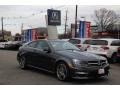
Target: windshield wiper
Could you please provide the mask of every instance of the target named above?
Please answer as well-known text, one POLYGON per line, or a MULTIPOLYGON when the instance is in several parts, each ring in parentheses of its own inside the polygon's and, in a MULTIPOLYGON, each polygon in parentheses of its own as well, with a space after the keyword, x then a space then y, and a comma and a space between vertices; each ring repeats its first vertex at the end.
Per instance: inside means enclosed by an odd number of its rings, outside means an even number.
POLYGON ((65 49, 68 50, 76 50, 74 49, 65 49))
POLYGON ((65 49, 68 50, 72 50, 73 51, 74 50, 79 51, 81 50, 73 49, 65 49))

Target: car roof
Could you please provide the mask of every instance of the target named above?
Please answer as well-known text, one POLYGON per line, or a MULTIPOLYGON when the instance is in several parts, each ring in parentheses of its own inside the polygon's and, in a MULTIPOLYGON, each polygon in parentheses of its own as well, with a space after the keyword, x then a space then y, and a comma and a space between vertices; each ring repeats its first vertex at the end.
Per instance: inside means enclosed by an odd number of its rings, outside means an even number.
POLYGON ((92 38, 69 38, 72 39, 78 39, 81 40, 90 39, 92 38))
POLYGON ((39 40, 48 41, 65 41, 67 40, 57 39, 39 39, 37 40, 33 40, 36 41, 41 41, 39 40))
POLYGON ((120 39, 116 39, 106 38, 102 38, 98 40, 104 40, 111 41, 120 40, 120 39))

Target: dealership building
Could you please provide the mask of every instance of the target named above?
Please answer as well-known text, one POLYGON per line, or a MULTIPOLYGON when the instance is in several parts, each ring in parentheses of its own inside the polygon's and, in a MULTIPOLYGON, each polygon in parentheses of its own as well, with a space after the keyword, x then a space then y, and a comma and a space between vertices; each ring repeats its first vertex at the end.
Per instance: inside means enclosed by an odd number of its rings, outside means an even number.
POLYGON ((36 28, 30 29, 22 30, 22 40, 27 42, 30 41, 38 39, 43 39, 47 38, 48 35, 47 28, 43 27, 38 27, 40 28, 36 28))

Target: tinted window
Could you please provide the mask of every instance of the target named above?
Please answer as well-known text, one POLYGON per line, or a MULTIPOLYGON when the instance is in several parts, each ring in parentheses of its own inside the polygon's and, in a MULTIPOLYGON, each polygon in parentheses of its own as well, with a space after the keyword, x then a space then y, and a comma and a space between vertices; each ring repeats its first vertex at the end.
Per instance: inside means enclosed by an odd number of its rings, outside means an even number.
POLYGON ((93 45, 108 45, 108 41, 104 40, 90 40, 90 44, 93 45))
POLYGON ((36 47, 40 49, 48 48, 49 46, 47 42, 45 41, 41 41, 43 40, 39 41, 38 40, 36 47))
POLYGON ((81 40, 75 39, 70 39, 69 42, 73 44, 80 44, 81 42, 81 40))
POLYGON ((90 41, 92 40, 86 40, 82 43, 85 44, 90 44, 90 41))
POLYGON ((33 41, 35 42, 32 42, 27 45, 28 47, 32 47, 35 48, 36 47, 36 43, 38 42, 33 41))
POLYGON ((120 46, 120 40, 115 40, 117 41, 113 41, 111 44, 111 46, 120 46))

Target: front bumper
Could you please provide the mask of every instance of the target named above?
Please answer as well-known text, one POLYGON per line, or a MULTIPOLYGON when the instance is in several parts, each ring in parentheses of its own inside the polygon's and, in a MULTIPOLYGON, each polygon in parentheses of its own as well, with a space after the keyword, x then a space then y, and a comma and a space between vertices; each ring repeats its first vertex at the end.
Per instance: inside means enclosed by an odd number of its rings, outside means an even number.
POLYGON ((88 67, 84 68, 74 69, 71 71, 71 76, 74 77, 98 77, 108 75, 109 73, 110 66, 108 65, 107 65, 103 67, 88 67), (104 73, 99 74, 99 72, 98 72, 101 68, 103 70, 104 68, 104 73))
POLYGON ((87 52, 91 53, 102 56, 108 59, 109 58, 111 58, 111 54, 108 52, 103 52, 91 51, 87 51, 87 52))

